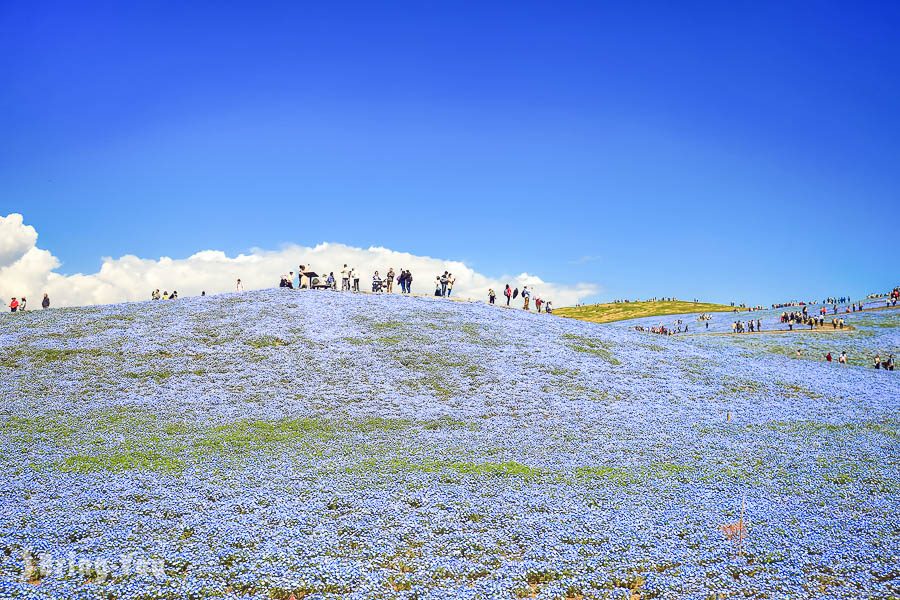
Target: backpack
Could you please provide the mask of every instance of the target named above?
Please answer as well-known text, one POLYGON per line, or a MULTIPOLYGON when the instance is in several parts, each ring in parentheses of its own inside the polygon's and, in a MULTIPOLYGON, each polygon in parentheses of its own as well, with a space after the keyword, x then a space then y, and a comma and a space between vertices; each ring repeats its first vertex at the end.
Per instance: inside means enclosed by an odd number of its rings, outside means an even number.
POLYGON ((513 293, 512 298, 514 299, 518 297, 519 292, 518 288, 516 288, 513 293))

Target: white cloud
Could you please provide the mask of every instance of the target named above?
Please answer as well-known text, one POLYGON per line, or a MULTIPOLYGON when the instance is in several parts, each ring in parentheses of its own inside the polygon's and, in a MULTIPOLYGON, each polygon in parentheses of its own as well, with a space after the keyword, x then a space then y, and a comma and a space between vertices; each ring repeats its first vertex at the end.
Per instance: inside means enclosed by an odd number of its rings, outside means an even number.
POLYGON ((529 286, 541 297, 552 300, 556 306, 572 304, 598 292, 596 285, 585 283, 568 285, 546 282, 536 275, 525 273, 515 276, 489 277, 475 271, 464 263, 394 251, 383 247, 358 248, 336 243, 323 243, 313 247, 289 245, 277 250, 252 249, 249 253, 230 257, 221 251, 204 250, 186 258, 176 259, 165 257, 149 259, 128 255, 117 258, 104 257, 100 270, 92 274, 65 275, 55 272, 61 263, 49 252, 37 247, 37 233, 33 227, 25 225, 20 214, 0 218, 0 298, 28 297, 32 306, 37 306, 43 293, 49 293, 53 306, 99 304, 148 299, 152 290, 178 291, 180 296, 207 294, 234 290, 236 279, 241 278, 246 290, 277 286, 280 276, 305 264, 320 273, 333 271, 338 279, 345 263, 361 272, 361 285, 370 284, 371 276, 377 269, 383 276, 390 266, 398 273, 402 267, 413 272, 413 292, 421 294, 434 293, 434 277, 446 270, 455 276, 454 296, 485 299, 489 288, 495 288, 499 302, 506 282, 515 287, 529 286))
POLYGON ((6 217, 0 217, 0 268, 11 265, 21 259, 29 249, 33 248, 37 239, 37 233, 33 227, 24 225, 22 214, 12 214, 6 217))

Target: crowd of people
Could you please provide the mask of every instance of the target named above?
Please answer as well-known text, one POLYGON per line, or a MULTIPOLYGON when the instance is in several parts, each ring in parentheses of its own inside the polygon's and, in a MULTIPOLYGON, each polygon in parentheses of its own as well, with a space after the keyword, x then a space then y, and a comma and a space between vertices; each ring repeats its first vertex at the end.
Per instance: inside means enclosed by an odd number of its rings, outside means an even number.
MULTIPOLYGON (((337 278, 333 271, 324 276, 315 272, 307 265, 300 265, 297 274, 292 271, 281 276, 279 287, 293 289, 314 289, 337 290, 337 278)), ((409 269, 401 268, 398 273, 391 266, 383 276, 380 271, 375 271, 372 277, 371 292, 376 293, 393 293, 395 284, 399 285, 401 294, 412 294, 413 275, 409 269)), ((506 306, 511 306, 512 301, 521 297, 523 302, 522 308, 527 311, 531 311, 532 301, 536 312, 553 313, 552 302, 537 295, 527 286, 523 286, 522 291, 507 284, 503 292, 506 299, 506 306)), ((434 282, 434 297, 451 297, 457 279, 448 270, 436 276, 434 282)), ((357 269, 344 264, 339 273, 341 281, 341 291, 360 292, 360 276, 357 269)), ((493 289, 488 289, 488 303, 495 306, 497 295, 493 289)), ((242 281, 238 279, 236 285, 236 291, 243 291, 242 281)))
MULTIPOLYGON (((27 308, 27 300, 25 296, 18 298, 12 297, 8 306, 11 312, 26 312, 27 308)), ((50 300, 48 294, 44 293, 41 305, 42 309, 46 309, 50 307, 50 300)))
MULTIPOLYGON (((789 325, 789 330, 793 330, 795 325, 800 326, 800 325, 807 326, 811 329, 818 327, 826 327, 826 318, 824 314, 816 315, 810 315, 801 312, 799 313, 792 312, 791 314, 783 313, 781 317, 781 323, 789 325)), ((834 329, 844 329, 845 323, 843 318, 835 317, 831 319, 831 323, 834 329)))
POLYGON ((634 327, 636 331, 647 332, 654 334, 671 336, 672 335, 683 333, 688 333, 689 329, 687 324, 680 319, 679 319, 674 322, 672 326, 668 327, 661 323, 655 326, 647 327, 639 325, 634 327))
POLYGON ((883 369, 893 371, 894 369, 894 363, 893 354, 891 354, 886 361, 881 361, 880 355, 875 355, 873 363, 874 361, 873 367, 876 369, 883 369))
POLYGON ((151 300, 173 300, 178 298, 178 292, 173 290, 171 294, 167 291, 163 291, 162 294, 159 289, 155 289, 155 290, 151 292, 151 300))
MULTIPOLYGON (((523 300, 523 309, 529 312, 531 303, 532 296, 535 296, 534 305, 538 313, 543 312, 550 314, 553 310, 551 301, 543 299, 539 296, 534 295, 532 290, 525 285, 521 291, 517 288, 512 288, 510 284, 506 284, 503 294, 506 299, 506 306, 511 306, 511 302, 521 296, 523 300)), ((491 288, 488 292, 488 302, 492 305, 496 303, 496 292, 491 288)))
POLYGON ((755 322, 751 319, 746 322, 739 320, 732 323, 732 333, 753 333, 762 331, 761 322, 758 318, 755 322))

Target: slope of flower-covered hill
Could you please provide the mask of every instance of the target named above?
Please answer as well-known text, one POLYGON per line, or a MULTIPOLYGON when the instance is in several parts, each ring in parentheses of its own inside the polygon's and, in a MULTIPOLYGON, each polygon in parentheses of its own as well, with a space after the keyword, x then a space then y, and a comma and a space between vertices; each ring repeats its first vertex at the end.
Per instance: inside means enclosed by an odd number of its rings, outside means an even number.
POLYGON ((0 597, 65 598, 420 598, 886 597, 897 593, 899 380, 896 372, 795 360, 777 353, 748 351, 748 345, 664 336, 472 303, 426 298, 276 290, 209 297, 2 315, 0 334, 0 597))

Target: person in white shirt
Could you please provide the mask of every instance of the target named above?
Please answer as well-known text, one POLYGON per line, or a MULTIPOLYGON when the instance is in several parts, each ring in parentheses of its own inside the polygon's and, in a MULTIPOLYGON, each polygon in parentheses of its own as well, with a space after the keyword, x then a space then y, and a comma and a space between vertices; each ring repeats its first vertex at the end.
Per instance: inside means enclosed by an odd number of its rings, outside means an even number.
POLYGON ((352 269, 348 267, 345 263, 341 271, 342 279, 342 291, 350 291, 351 287, 351 283, 352 269))

